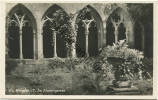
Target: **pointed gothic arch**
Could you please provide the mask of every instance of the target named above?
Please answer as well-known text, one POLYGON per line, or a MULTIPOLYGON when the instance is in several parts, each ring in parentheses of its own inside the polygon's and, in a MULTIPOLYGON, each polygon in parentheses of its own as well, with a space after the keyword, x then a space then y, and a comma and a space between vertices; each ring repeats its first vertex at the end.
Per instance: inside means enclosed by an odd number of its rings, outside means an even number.
POLYGON ((36 21, 33 15, 29 9, 27 8, 22 4, 17 4, 11 9, 7 15, 6 22, 6 34, 7 38, 6 40, 8 51, 8 56, 11 58, 31 59, 35 58, 35 48, 36 36, 37 30, 36 21), (25 15, 24 20, 26 21, 25 25, 24 23, 21 29, 16 23, 13 22, 17 21, 15 14, 16 14, 21 21, 23 15, 24 17, 25 15), (22 32, 21 36, 20 38, 20 28, 22 32), (21 41, 20 40, 21 37, 21 41), (12 21, 13 20, 15 21, 12 21))
MULTIPOLYGON (((54 54, 53 38, 52 30, 50 29, 51 27, 51 23, 50 21, 46 21, 43 26, 43 53, 45 58, 52 58, 54 54)), ((56 34, 56 50, 57 56, 63 58, 67 56, 66 44, 63 37, 62 37, 60 33, 58 34, 56 34)), ((58 10, 60 10, 64 11, 65 14, 67 15, 67 14, 64 9, 59 6, 56 4, 53 5, 47 9, 47 10, 44 14, 42 18, 43 20, 47 15, 50 19, 54 13, 58 10)))
MULTIPOLYGON (((90 16, 94 18, 94 22, 91 23, 91 27, 89 27, 88 44, 88 48, 89 56, 95 56, 97 55, 100 48, 102 48, 103 38, 103 23, 101 17, 97 11, 96 9, 89 5, 85 6, 87 8, 90 10, 90 13, 85 16, 89 19, 91 19, 90 16)), ((77 38, 76 49, 77 55, 78 57, 82 57, 85 56, 86 44, 86 42, 85 44, 86 40, 85 37, 86 39, 84 32, 85 34, 85 28, 83 26, 81 20, 80 22, 75 22, 77 23, 78 27, 77 38)), ((81 9, 76 20, 77 21, 77 20, 82 12, 85 8, 84 8, 82 9, 81 9)))
POLYGON ((128 13, 122 8, 119 7, 115 9, 110 15, 107 20, 106 29, 106 44, 109 45, 114 45, 112 44, 120 40, 126 39, 128 42, 128 36, 127 31, 129 26, 129 22, 131 21, 128 13), (117 36, 115 35, 116 33, 117 35, 117 36))

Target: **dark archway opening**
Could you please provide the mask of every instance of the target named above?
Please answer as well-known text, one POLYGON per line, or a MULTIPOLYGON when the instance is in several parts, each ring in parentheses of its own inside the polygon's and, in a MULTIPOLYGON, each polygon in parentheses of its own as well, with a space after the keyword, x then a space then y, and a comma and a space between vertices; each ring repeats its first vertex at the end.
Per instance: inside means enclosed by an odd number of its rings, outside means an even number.
POLYGON ((112 23, 110 21, 107 25, 106 30, 107 30, 106 39, 107 40, 106 44, 109 45, 113 45, 113 44, 115 41, 115 37, 114 33, 115 29, 112 23))
POLYGON ((23 28, 22 32, 23 32, 22 36, 23 48, 23 57, 27 59, 32 59, 34 54, 33 53, 33 27, 32 29, 31 24, 30 26, 28 22, 23 28))
MULTIPOLYGON (((23 58, 26 59, 32 59, 34 54, 33 51, 34 50, 33 45, 34 44, 33 41, 33 28, 35 33, 36 31, 36 24, 35 19, 32 14, 24 5, 20 4, 19 4, 17 5, 12 9, 8 15, 10 19, 10 20, 14 20, 17 21, 17 19, 16 19, 14 14, 16 13, 18 17, 25 15, 24 20, 27 21, 23 26, 22 29, 22 48, 23 58)), ((19 58, 20 54, 20 42, 19 25, 13 22, 11 22, 8 27, 8 46, 9 44, 8 48, 9 52, 8 53, 10 58, 19 58)))
POLYGON ((137 22, 136 22, 134 27, 135 31, 134 29, 135 37, 135 49, 137 49, 141 51, 143 50, 142 44, 143 46, 142 41, 143 41, 144 44, 144 41, 142 40, 143 38, 143 34, 142 36, 143 32, 142 34, 143 30, 142 27, 144 26, 141 26, 141 24, 137 22))
POLYGON ((19 27, 14 24, 16 23, 12 23, 8 28, 8 36, 9 34, 8 41, 9 44, 8 51, 9 49, 8 53, 10 58, 19 58, 19 48, 20 50, 19 44, 20 40, 19 42, 19 27))
POLYGON ((135 34, 135 48, 139 50, 142 50, 144 52, 144 56, 147 57, 152 58, 153 56, 153 4, 144 4, 142 5, 138 5, 138 7, 135 7, 135 5, 133 6, 132 4, 131 8, 132 6, 136 8, 136 9, 138 8, 141 10, 138 12, 135 12, 135 9, 133 9, 133 16, 134 18, 137 14, 138 13, 139 13, 139 16, 136 17, 135 22, 135 26, 134 30, 135 34))
POLYGON ((47 21, 45 24, 45 26, 43 28, 43 50, 44 56, 45 58, 49 58, 53 57, 53 51, 54 53, 53 48, 53 44, 52 31, 50 28, 51 28, 51 24, 50 26, 51 23, 47 21))
POLYGON ((92 21, 91 26, 89 29, 90 33, 89 32, 89 37, 88 44, 89 42, 88 48, 89 52, 89 56, 96 56, 98 53, 98 30, 96 26, 96 24, 97 23, 93 22, 92 21))
MULTIPOLYGON (((53 37, 52 30, 50 28, 52 27, 52 23, 49 21, 45 22, 45 23, 43 27, 43 53, 45 58, 49 58, 53 57, 54 53, 53 55, 54 52, 53 49, 54 51, 53 41, 53 37)), ((56 38, 56 48, 57 56, 63 58, 67 56, 66 44, 63 36, 59 33, 57 33, 56 38)), ((48 16, 49 18, 53 18, 51 17, 55 15, 52 14, 55 14, 56 11, 60 10, 64 11, 65 15, 66 13, 62 8, 57 5, 54 5, 50 7, 46 12, 43 17, 48 16)))
POLYGON ((144 54, 146 57, 153 57, 153 4, 149 4, 145 7, 146 13, 145 12, 143 16, 141 16, 140 20, 144 26, 144 34, 145 36, 144 38, 145 42, 144 40, 145 44, 144 49, 145 49, 144 54))
POLYGON ((121 40, 126 39, 126 29, 123 23, 121 23, 118 28, 118 40, 121 40))
MULTIPOLYGON (((145 33, 145 56, 148 57, 153 57, 153 19, 150 20, 150 21, 143 25, 146 27, 144 27, 145 31, 144 29, 145 33)), ((151 18, 153 18, 152 16, 151 18)))

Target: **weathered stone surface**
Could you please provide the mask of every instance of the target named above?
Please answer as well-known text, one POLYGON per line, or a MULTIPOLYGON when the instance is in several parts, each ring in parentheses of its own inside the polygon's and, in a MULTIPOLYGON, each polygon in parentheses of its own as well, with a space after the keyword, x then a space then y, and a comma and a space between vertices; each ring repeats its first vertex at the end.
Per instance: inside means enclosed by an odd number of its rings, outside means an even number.
POLYGON ((129 81, 118 81, 117 83, 116 81, 116 86, 120 88, 128 87, 132 87, 131 86, 132 83, 129 81))
POLYGON ((130 87, 132 88, 111 88, 116 92, 133 92, 138 91, 138 88, 134 86, 130 87))
POLYGON ((120 88, 110 87, 109 91, 110 89, 111 91, 110 92, 111 94, 120 95, 136 95, 140 94, 140 92, 137 87, 133 86, 130 88, 120 88))

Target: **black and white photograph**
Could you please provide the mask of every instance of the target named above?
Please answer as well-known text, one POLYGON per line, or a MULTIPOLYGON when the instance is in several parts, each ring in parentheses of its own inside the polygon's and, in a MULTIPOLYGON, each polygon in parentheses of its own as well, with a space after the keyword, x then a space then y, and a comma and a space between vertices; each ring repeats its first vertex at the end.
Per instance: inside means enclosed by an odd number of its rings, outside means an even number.
POLYGON ((91 96, 95 95, 114 96, 112 95, 125 96, 152 96, 154 91, 153 81, 154 68, 153 64, 154 48, 154 7, 154 3, 89 3, 72 3, 26 3, 20 3, 9 3, 5 3, 6 8, 5 11, 5 62, 5 95, 80 95, 87 95, 91 96))

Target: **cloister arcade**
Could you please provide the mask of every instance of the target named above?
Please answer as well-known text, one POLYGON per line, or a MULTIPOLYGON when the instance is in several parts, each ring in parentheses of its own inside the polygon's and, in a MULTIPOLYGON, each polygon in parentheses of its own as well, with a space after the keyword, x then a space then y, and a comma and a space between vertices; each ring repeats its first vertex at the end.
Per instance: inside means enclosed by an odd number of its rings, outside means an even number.
POLYGON ((63 38, 60 34, 56 34, 55 40, 51 34, 52 32, 49 20, 44 22, 44 18, 47 16, 51 18, 52 14, 59 9, 63 10, 65 14, 69 16, 70 13, 74 13, 79 11, 76 16, 73 23, 76 23, 77 27, 76 32, 77 32, 75 48, 74 52, 76 53, 76 57, 92 56, 96 56, 98 54, 99 50, 108 45, 112 45, 112 44, 117 42, 125 38, 131 48, 135 48, 144 51, 144 28, 141 22, 135 22, 135 24, 127 10, 125 6, 118 6, 112 9, 109 9, 111 13, 103 14, 102 9, 105 6, 101 5, 86 4, 76 5, 76 9, 72 3, 72 8, 67 5, 62 6, 62 4, 43 4, 40 8, 40 4, 32 4, 32 8, 29 4, 13 4, 13 6, 8 8, 8 12, 6 16, 6 54, 8 58, 19 59, 36 59, 51 58, 55 55, 62 58, 69 57, 67 48, 63 38), (83 20, 77 21, 85 7, 89 9, 90 12, 84 17, 87 17, 83 20), (52 44, 52 41, 57 41, 54 43, 56 44, 52 44), (89 20, 93 20, 92 22, 89 20))

